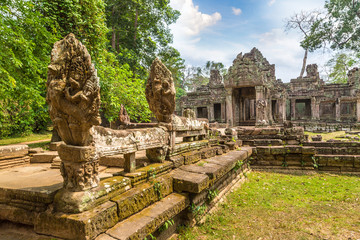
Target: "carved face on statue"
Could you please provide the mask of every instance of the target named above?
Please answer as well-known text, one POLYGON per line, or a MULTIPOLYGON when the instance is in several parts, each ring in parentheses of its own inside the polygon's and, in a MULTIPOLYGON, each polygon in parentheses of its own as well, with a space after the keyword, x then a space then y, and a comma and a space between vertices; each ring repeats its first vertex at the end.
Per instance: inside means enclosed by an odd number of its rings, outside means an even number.
POLYGON ((47 95, 47 100, 49 104, 49 108, 50 116, 60 136, 66 144, 82 146, 89 145, 91 140, 89 131, 92 126, 100 124, 100 117, 99 113, 100 101, 100 93, 99 80, 93 64, 91 64, 91 58, 85 46, 78 41, 72 33, 61 40, 55 43, 51 55, 51 62, 48 68, 47 95))

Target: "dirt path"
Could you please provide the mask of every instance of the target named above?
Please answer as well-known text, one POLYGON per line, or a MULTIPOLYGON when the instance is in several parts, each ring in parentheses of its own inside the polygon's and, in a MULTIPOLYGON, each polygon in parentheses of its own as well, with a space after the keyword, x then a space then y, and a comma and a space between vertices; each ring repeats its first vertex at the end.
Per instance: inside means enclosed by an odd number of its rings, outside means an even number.
POLYGON ((28 144, 31 144, 44 142, 51 141, 50 137, 49 139, 38 140, 34 141, 25 142, 13 144, 10 145, 28 144))

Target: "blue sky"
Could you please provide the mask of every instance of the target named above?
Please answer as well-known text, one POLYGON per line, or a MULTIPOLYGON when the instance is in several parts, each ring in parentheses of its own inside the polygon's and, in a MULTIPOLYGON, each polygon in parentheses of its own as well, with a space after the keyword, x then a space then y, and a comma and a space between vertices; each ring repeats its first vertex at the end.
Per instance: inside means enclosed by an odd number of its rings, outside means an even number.
MULTIPOLYGON (((302 35, 295 30, 287 33, 284 31, 285 19, 302 10, 308 11, 315 9, 321 10, 326 0, 170 0, 170 5, 181 12, 181 16, 176 23, 170 26, 172 32, 174 36, 173 46, 180 51, 181 55, 186 61, 187 65, 203 66, 206 61, 210 60, 218 62, 223 62, 227 67, 231 66, 232 62, 237 55, 241 52, 245 53, 256 47, 260 50, 270 63, 276 65, 276 76, 285 82, 289 82, 291 78, 296 78, 300 72, 304 51, 299 45, 302 35)), ((320 68, 330 56, 329 53, 324 54, 322 50, 309 54, 308 63, 317 63, 320 68)))

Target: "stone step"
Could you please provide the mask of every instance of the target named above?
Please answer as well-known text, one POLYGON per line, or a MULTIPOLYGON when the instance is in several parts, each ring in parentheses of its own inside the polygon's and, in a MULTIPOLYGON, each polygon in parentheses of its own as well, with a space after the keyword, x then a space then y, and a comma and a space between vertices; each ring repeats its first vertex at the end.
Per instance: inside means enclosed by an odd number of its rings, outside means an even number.
POLYGON ((12 159, 2 160, 0 162, 0 169, 4 169, 12 167, 20 166, 25 165, 30 163, 30 158, 29 156, 25 156, 25 157, 16 158, 12 159))
POLYGON ((146 208, 140 212, 128 218, 123 221, 118 223, 113 227, 105 232, 107 234, 100 235, 96 240, 105 239, 115 239, 119 240, 136 239, 143 239, 155 231, 163 224, 184 210, 188 205, 188 199, 186 195, 176 193, 172 193, 154 204, 146 208))
POLYGON ((328 155, 318 154, 314 156, 320 168, 321 167, 341 167, 360 168, 360 155, 328 155))
POLYGON ((218 156, 203 160, 196 164, 185 165, 171 172, 171 176, 173 177, 174 191, 179 192, 200 193, 210 185, 217 179, 224 175, 236 166, 239 161, 243 161, 249 157, 252 153, 252 147, 242 147, 235 151, 232 151, 226 154, 218 156))
POLYGON ((33 155, 30 161, 32 163, 50 163, 52 162, 54 158, 58 156, 58 152, 56 151, 46 151, 48 152, 38 153, 33 155))
POLYGON ((23 157, 27 155, 29 150, 27 149, 29 149, 28 145, 9 145, 5 146, 0 146, 0 160, 4 159, 8 159, 20 157, 23 157))
POLYGON ((145 183, 138 185, 134 187, 122 194, 111 199, 111 201, 117 203, 119 220, 122 220, 142 210, 152 204, 167 196, 173 192, 173 181, 172 177, 168 174, 162 176, 145 183))
POLYGON ((283 141, 280 139, 255 139, 254 141, 254 145, 257 146, 279 146, 283 145, 283 141))
POLYGON ((58 156, 54 158, 51 164, 51 168, 54 169, 60 169, 61 160, 60 157, 58 157, 58 156))

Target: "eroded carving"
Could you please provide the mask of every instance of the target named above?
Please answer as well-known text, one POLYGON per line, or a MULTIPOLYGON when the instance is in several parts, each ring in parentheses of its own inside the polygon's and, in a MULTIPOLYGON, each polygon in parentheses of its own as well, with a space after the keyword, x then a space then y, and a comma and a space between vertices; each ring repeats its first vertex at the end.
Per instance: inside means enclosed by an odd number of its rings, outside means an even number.
POLYGON ((160 60, 156 58, 153 62, 151 66, 150 75, 147 82, 146 89, 146 98, 149 104, 149 108, 154 114, 159 122, 163 122, 170 123, 172 114, 175 110, 175 93, 176 93, 173 79, 171 73, 160 60))
POLYGON ((49 104, 49 110, 51 119, 56 127, 61 138, 66 144, 81 146, 89 145, 91 140, 89 133, 89 129, 94 125, 99 125, 101 120, 99 115, 100 99, 100 92, 99 81, 95 67, 91 62, 91 58, 85 46, 78 41, 73 34, 69 34, 62 40, 55 43, 51 55, 51 62, 48 68, 47 95, 47 100, 49 104))

